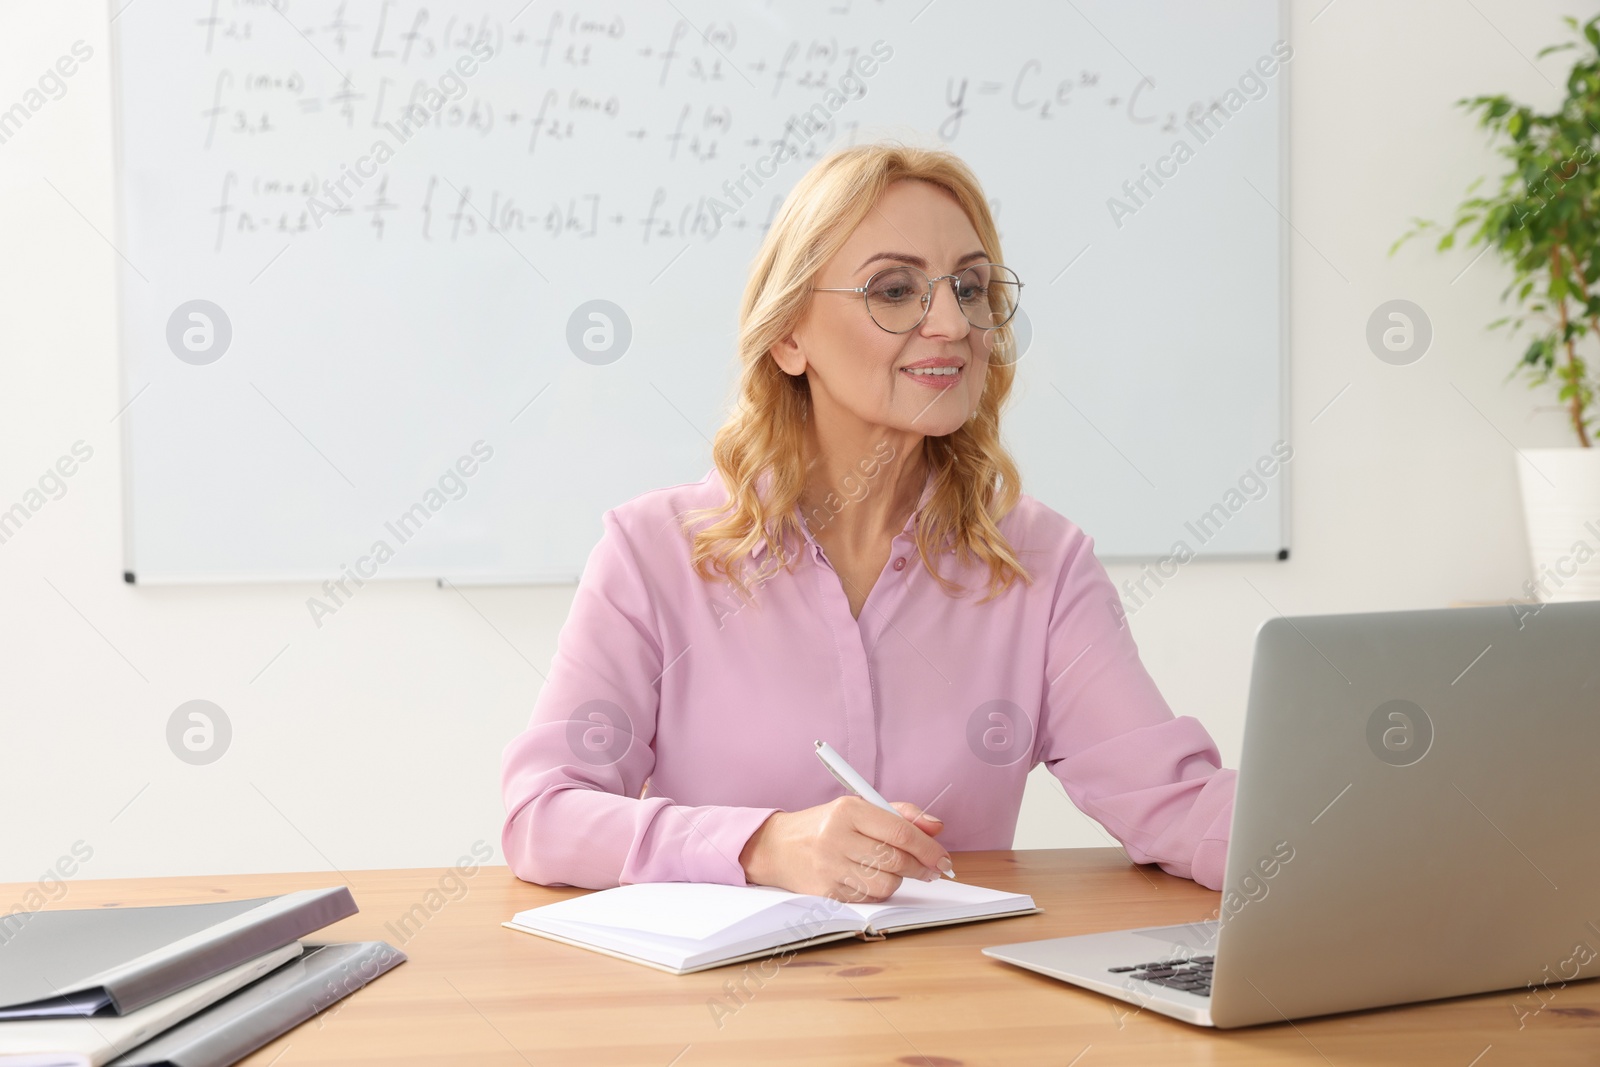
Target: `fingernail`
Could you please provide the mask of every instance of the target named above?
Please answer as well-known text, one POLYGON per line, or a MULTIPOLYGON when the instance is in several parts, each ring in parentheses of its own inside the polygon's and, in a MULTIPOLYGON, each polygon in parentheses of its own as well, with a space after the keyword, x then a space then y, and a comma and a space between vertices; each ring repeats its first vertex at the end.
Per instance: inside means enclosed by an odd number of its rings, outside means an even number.
POLYGON ((933 822, 942 823, 943 820, 929 812, 923 812, 920 817, 933 822))
POLYGON ((955 874, 952 862, 948 857, 942 857, 938 862, 938 868, 947 876, 955 879, 955 874))

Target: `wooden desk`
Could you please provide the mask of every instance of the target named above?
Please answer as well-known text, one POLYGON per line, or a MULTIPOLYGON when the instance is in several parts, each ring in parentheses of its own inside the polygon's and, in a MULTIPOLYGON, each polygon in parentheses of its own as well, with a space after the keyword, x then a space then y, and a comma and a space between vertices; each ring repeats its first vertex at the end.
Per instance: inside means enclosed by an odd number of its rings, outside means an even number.
MULTIPOLYGON (((1560 989, 1519 1029, 1511 992, 1233 1031, 1200 1029, 988 959, 977 951, 987 944, 1208 918, 1220 896, 1151 867, 1131 867, 1121 850, 1106 848, 956 854, 956 867, 964 881, 1033 894, 1044 914, 893 936, 878 943, 842 942, 801 951, 762 983, 753 965, 740 1006, 728 996, 746 965, 678 977, 499 927, 517 910, 576 894, 518 882, 504 867, 482 867, 457 890, 447 869, 345 872, 362 913, 329 928, 330 939, 383 939, 404 949, 411 960, 244 1061, 252 1067, 347 1064, 509 1067, 550 1064, 697 1067, 708 1064, 993 1065, 1304 1064, 1436 1064, 1450 1067, 1600 1063, 1600 982, 1583 982, 1560 989), (418 904, 410 928, 397 923, 418 904)), ((340 883, 339 875, 322 873, 71 882, 58 907, 176 903, 263 895, 340 883)), ((31 886, 0 888, 0 900, 16 900, 31 886)))

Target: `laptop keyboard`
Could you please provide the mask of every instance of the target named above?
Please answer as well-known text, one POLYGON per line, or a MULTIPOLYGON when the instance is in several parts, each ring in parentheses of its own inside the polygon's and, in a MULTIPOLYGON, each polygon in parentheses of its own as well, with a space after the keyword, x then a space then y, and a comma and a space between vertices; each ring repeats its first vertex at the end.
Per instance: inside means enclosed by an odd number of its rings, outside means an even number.
POLYGON ((1177 959, 1108 968, 1111 973, 1125 974, 1129 977, 1207 997, 1210 993, 1214 957, 1210 956, 1198 956, 1185 959, 1177 959))

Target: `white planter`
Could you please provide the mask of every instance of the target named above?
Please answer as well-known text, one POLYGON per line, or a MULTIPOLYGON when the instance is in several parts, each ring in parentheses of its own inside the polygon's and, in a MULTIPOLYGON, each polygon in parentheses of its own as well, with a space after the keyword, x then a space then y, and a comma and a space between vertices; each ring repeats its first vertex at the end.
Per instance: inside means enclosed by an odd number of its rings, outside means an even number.
POLYGON ((1532 565, 1532 592, 1540 601, 1600 600, 1600 447, 1525 449, 1526 462, 1517 461, 1532 565))

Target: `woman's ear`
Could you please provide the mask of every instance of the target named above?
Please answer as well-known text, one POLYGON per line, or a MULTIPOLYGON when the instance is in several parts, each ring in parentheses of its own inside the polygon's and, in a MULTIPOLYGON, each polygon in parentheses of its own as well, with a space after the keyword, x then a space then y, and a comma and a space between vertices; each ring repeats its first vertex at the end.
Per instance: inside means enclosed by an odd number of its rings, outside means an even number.
POLYGON ((786 373, 792 376, 799 376, 804 374, 806 367, 806 361, 792 333, 773 345, 769 353, 777 366, 786 373))

